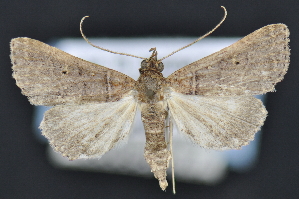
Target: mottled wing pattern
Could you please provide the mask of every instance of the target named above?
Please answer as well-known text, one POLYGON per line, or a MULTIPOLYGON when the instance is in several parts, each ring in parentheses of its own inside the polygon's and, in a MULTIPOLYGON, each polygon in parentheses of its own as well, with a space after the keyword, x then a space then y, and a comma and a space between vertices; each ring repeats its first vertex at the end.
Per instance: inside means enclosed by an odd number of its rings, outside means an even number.
POLYGON ((111 149, 118 143, 126 139, 129 133, 135 116, 137 103, 133 95, 131 94, 116 102, 98 103, 89 103, 81 105, 58 105, 46 112, 40 127, 44 136, 48 138, 52 147, 57 151, 71 160, 82 158, 98 158, 111 149))
POLYGON ((28 38, 16 38, 11 41, 11 58, 13 66, 13 76, 16 80, 17 85, 22 89, 22 93, 28 97, 30 102, 35 105, 45 105, 49 106, 63 104, 81 104, 87 102, 112 102, 117 101, 128 92, 134 88, 135 80, 119 72, 81 59, 73 56, 58 49, 36 40, 28 38))
POLYGON ((261 127, 267 115, 267 112, 261 101, 252 96, 237 96, 221 97, 185 95, 175 92, 171 92, 168 100, 168 105, 172 116, 176 123, 178 130, 189 137, 194 142, 205 148, 221 150, 228 149, 239 149, 241 146, 246 145, 253 139, 255 134, 261 127))
POLYGON ((288 68, 290 51, 288 44, 288 40, 289 32, 287 26, 282 24, 269 25, 257 30, 228 47, 221 50, 213 54, 184 67, 176 71, 167 78, 168 86, 173 88, 177 92, 189 95, 216 96, 228 96, 251 95, 263 94, 273 90, 276 83, 282 80, 288 68))

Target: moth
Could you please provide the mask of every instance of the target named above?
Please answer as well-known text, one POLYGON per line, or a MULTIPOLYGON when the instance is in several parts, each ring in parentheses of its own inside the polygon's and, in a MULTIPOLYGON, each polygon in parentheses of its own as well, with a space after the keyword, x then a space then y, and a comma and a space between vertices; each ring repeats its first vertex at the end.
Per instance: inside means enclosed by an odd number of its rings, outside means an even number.
MULTIPOLYGON (((289 30, 285 24, 272 24, 257 30, 228 47, 179 69, 166 78, 162 74, 164 66, 162 60, 191 45, 212 32, 224 21, 225 18, 211 31, 194 42, 159 60, 155 48, 150 49, 152 53, 148 59, 123 53, 119 53, 98 47, 109 52, 141 58, 140 76, 137 81, 126 75, 114 70, 83 60, 36 40, 23 37, 12 39, 10 44, 13 75, 17 85, 33 105, 54 106, 46 112, 40 126, 43 135, 48 138, 50 145, 64 156, 72 160, 83 158, 99 158, 122 141, 127 139, 135 116, 136 108, 140 109, 146 136, 146 143, 144 151, 144 157, 158 181, 163 191, 168 185, 166 178, 166 170, 172 157, 172 152, 165 137, 167 118, 172 117, 179 131, 201 147, 218 150, 233 149, 239 149, 254 139, 254 135, 262 126, 267 115, 267 111, 261 101, 253 96, 273 91, 276 84, 282 80, 287 71, 290 60, 289 38, 289 30)), ((80 31, 85 40, 92 45, 82 32, 82 24, 83 18, 80 24, 80 31)))

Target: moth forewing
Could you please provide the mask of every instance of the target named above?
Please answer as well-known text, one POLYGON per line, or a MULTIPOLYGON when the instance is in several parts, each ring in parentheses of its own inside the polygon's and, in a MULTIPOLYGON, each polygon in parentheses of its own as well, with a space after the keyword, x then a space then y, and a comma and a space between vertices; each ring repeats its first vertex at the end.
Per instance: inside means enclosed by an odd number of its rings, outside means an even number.
POLYGON ((252 33, 233 44, 219 51, 192 63, 176 71, 166 78, 167 84, 177 92, 188 95, 217 96, 225 96, 256 95, 265 93, 273 90, 276 83, 282 80, 287 71, 290 60, 290 50, 288 45, 289 41, 289 31, 286 25, 282 24, 273 24, 264 27, 252 33))
POLYGON ((119 72, 84 60, 71 55, 56 48, 36 40, 22 37, 12 39, 10 46, 11 48, 11 59, 13 66, 13 76, 16 80, 17 85, 21 88, 23 94, 27 96, 30 102, 35 105, 42 105, 49 106, 65 104, 82 104, 92 102, 113 102, 119 100, 135 87, 135 80, 128 76, 119 72))

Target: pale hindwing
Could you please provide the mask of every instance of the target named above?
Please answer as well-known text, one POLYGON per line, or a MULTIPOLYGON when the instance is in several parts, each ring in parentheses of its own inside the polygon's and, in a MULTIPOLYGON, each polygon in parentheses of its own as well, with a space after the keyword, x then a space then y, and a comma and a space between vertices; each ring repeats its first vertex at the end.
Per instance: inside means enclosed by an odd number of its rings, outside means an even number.
POLYGON ((128 92, 134 88, 135 80, 119 72, 78 58, 71 55, 58 49, 36 40, 28 38, 16 38, 11 41, 11 58, 13 66, 13 76, 16 80, 17 85, 21 88, 23 94, 27 96, 32 104, 37 105, 45 105, 50 106, 62 104, 81 104, 87 102, 110 102, 117 101, 123 97, 128 92))
POLYGON ((176 71, 167 78, 168 86, 173 88, 177 92, 190 95, 217 96, 230 96, 263 94, 273 90, 276 83, 281 81, 286 73, 290 60, 290 50, 288 45, 289 41, 289 31, 286 25, 282 24, 269 25, 257 30, 235 43, 211 55, 190 64, 176 71))
POLYGON ((181 93, 171 92, 170 97, 167 101, 171 114, 174 119, 179 131, 188 136, 192 141, 205 148, 221 150, 228 149, 238 149, 242 146, 246 145, 253 139, 255 134, 260 128, 262 126, 267 115, 267 111, 261 101, 252 96, 217 97, 192 96, 180 94, 181 93))
POLYGON ((72 160, 80 158, 98 158, 111 149, 118 143, 127 139, 135 116, 137 103, 133 95, 131 95, 116 102, 102 103, 90 103, 82 105, 59 105, 52 108, 46 112, 40 127, 42 130, 42 134, 49 139, 51 146, 58 152, 72 160))

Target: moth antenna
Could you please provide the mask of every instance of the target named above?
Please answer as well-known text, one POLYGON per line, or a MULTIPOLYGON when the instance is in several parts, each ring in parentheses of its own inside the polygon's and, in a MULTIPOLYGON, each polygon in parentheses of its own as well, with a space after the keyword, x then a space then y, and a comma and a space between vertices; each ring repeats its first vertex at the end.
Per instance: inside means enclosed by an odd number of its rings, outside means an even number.
POLYGON ((173 146, 173 124, 171 118, 171 116, 169 116, 169 131, 170 145, 170 149, 172 161, 172 182, 173 190, 173 194, 176 194, 175 185, 175 181, 174 166, 173 150, 172 144, 173 146))
POLYGON ((180 51, 192 45, 197 42, 206 37, 216 30, 224 21, 225 20, 227 15, 227 11, 225 7, 223 6, 220 7, 223 8, 224 12, 224 16, 220 22, 210 31, 204 35, 200 37, 191 43, 175 51, 174 51, 168 55, 159 60, 160 61, 161 61, 167 58, 180 51))
POLYGON ((143 60, 147 58, 145 58, 141 57, 125 53, 123 53, 112 51, 108 49, 106 49, 102 47, 97 46, 91 43, 84 34, 82 29, 82 25, 85 18, 89 17, 90 16, 86 16, 82 18, 80 22, 80 31, 82 36, 87 43, 96 48, 100 49, 104 51, 110 52, 110 53, 122 55, 129 56, 137 58, 143 59, 143 60))

